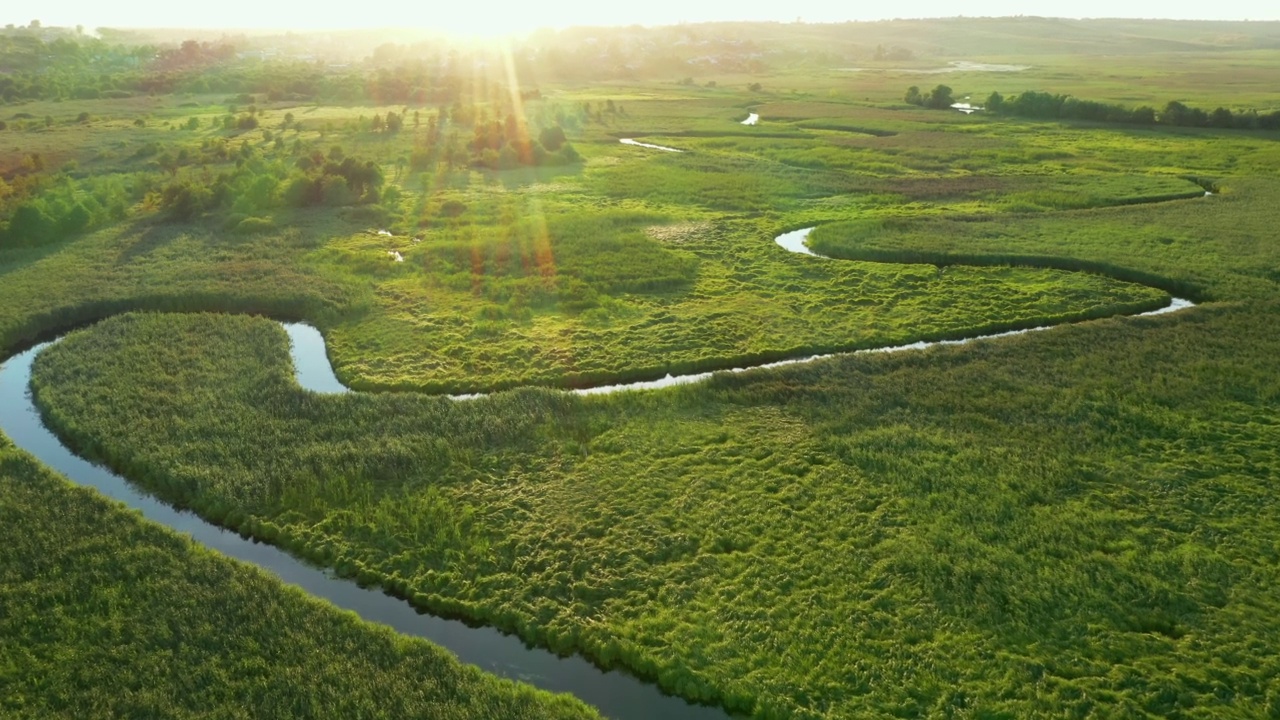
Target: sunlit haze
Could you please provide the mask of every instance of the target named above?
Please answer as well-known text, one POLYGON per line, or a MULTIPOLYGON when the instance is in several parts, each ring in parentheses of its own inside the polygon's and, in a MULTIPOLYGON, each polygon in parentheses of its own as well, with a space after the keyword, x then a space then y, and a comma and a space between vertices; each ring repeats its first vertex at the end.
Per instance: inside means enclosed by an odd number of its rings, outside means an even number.
POLYGON ((657 25, 724 20, 743 20, 827 22, 925 17, 1033 15, 1060 17, 1107 17, 1230 20, 1280 20, 1280 11, 1275 3, 1173 3, 1144 0, 1084 0, 1029 3, 1012 0, 978 0, 966 3, 914 0, 889 3, 858 3, 807 1, 785 3, 759 2, 656 0, 645 3, 555 3, 508 2, 469 3, 385 2, 357 4, 335 3, 292 4, 226 0, 215 3, 100 2, 96 0, 53 0, 36 4, 9 2, 0 13, 0 23, 26 24, 37 19, 45 25, 100 27, 274 28, 303 30, 382 27, 425 28, 464 34, 487 35, 521 32, 541 27, 562 27, 574 25, 657 25))

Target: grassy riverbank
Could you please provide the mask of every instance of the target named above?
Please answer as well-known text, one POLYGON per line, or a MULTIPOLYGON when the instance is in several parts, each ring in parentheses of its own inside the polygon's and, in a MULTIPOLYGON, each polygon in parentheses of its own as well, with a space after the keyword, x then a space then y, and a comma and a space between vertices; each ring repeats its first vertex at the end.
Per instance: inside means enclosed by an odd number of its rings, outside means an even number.
POLYGON ((283 332, 266 321, 214 316, 135 315, 117 318, 71 337, 36 361, 37 398, 62 433, 164 497, 441 611, 468 615, 558 649, 577 649, 606 664, 622 662, 688 697, 716 701, 759 715, 840 716, 978 707, 1019 716, 1106 704, 1110 712, 1263 713, 1280 658, 1266 649, 1280 632, 1274 600, 1280 507, 1260 479, 1280 472, 1270 408, 1280 396, 1280 346, 1250 329, 1280 316, 1273 303, 1247 303, 1162 318, 1101 322, 1003 341, 901 356, 868 356, 734 377, 670 391, 585 399, 532 390, 466 403, 398 395, 309 396, 292 385, 283 332))
POLYGON ((90 491, 71 487, 3 440, 0 449, 0 603, 0 714, 10 718, 162 717, 179 718, 213 717, 478 718, 590 718, 598 715, 571 697, 555 696, 494 677, 461 663, 436 647, 369 624, 279 582, 266 573, 226 559, 145 520, 90 491))

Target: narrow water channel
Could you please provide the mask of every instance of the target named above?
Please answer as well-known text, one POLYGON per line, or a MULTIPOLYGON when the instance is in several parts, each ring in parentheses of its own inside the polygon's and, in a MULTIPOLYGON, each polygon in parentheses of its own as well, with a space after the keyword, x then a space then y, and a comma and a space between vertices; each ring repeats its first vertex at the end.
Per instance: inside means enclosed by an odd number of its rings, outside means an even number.
POLYGON ((685 152, 682 150, 665 146, 641 142, 634 139, 621 139, 619 143, 627 145, 657 150, 674 153, 680 153, 685 152))

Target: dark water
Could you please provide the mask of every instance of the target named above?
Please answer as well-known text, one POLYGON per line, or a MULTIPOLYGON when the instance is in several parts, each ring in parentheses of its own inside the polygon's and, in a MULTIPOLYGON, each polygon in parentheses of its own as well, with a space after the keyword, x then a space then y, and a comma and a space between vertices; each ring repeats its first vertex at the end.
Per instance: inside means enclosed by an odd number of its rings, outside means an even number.
MULTIPOLYGON (((139 511, 149 519, 191 536, 194 540, 231 557, 257 565, 282 579, 369 621, 385 624, 404 634, 425 638, 455 653, 461 660, 507 678, 520 680, 549 691, 571 693, 612 718, 728 719, 724 710, 694 705, 662 693, 657 687, 619 671, 603 672, 580 657, 561 658, 545 650, 526 648, 519 639, 488 628, 472 628, 461 622, 420 614, 407 603, 312 567, 273 546, 257 543, 206 522, 190 512, 179 511, 138 490, 121 477, 72 453, 44 426, 28 392, 32 360, 49 342, 13 357, 0 365, 0 429, 16 444, 77 484, 88 486, 139 511)), ((315 335, 309 342, 308 333, 289 330, 295 344, 294 361, 305 360, 297 369, 304 386, 344 391, 333 375, 318 331, 301 325, 315 335)))

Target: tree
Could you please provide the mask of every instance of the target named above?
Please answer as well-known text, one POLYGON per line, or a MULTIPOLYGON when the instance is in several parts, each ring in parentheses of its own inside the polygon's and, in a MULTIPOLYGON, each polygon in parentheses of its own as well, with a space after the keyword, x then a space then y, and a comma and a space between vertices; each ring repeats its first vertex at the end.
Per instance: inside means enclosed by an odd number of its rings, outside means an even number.
POLYGON ((948 86, 940 84, 931 91, 926 103, 928 107, 935 109, 948 109, 954 102, 952 89, 948 86))
POLYGON ((34 245, 52 239, 54 224, 44 211, 34 204, 26 203, 16 208, 9 222, 8 235, 12 243, 24 245, 34 245))
POLYGON ((1131 122, 1139 124, 1155 124, 1156 120, 1156 113, 1153 107, 1147 106, 1142 106, 1133 110, 1131 114, 1131 122))
POLYGON ((1190 108, 1179 101, 1170 101, 1159 117, 1159 123, 1164 124, 1182 126, 1202 126, 1208 123, 1208 115, 1203 110, 1190 108))
POLYGON ((322 195, 324 204, 330 206, 341 206, 353 204, 357 199, 350 189, 346 180, 339 176, 329 176, 324 179, 322 186, 322 195))
POLYGON ((1186 114, 1187 108, 1185 105, 1177 101, 1169 101, 1159 116, 1160 123, 1177 125, 1182 123, 1183 118, 1186 114))
POLYGON ((558 151, 566 142, 566 137, 563 129, 558 125, 542 129, 538 139, 542 145, 547 151, 554 152, 558 151))
POLYGON ((1230 128, 1234 126, 1235 120, 1233 113, 1229 110, 1222 107, 1218 107, 1209 115, 1209 126, 1217 128, 1230 128))
POLYGON ((92 215, 82 203, 77 202, 70 209, 59 221, 59 230, 68 235, 76 234, 86 229, 89 225, 92 219, 92 215))
POLYGON ((212 197, 212 193, 206 188, 185 181, 173 183, 165 188, 161 195, 162 206, 168 210, 171 217, 176 220, 183 221, 192 219, 203 210, 212 197))
POLYGON ((987 111, 993 113, 999 113, 1004 105, 1004 97, 998 92, 992 92, 988 97, 984 106, 987 111))
POLYGON ((906 103, 914 105, 924 105, 924 99, 921 94, 918 86, 910 86, 906 92, 904 99, 906 103))
POLYGON ((556 155, 560 158, 561 164, 573 164, 581 161, 581 156, 571 144, 565 144, 556 155))

